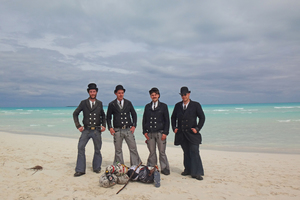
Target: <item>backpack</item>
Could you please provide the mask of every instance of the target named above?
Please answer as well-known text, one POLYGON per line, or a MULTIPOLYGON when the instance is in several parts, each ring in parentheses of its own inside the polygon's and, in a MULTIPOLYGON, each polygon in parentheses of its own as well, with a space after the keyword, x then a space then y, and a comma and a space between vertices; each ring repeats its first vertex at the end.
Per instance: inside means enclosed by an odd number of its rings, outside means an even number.
POLYGON ((154 169, 150 171, 148 167, 146 166, 144 166, 144 167, 140 169, 138 177, 139 181, 143 182, 144 183, 153 183, 154 181, 154 173, 153 173, 155 169, 154 167, 154 169))

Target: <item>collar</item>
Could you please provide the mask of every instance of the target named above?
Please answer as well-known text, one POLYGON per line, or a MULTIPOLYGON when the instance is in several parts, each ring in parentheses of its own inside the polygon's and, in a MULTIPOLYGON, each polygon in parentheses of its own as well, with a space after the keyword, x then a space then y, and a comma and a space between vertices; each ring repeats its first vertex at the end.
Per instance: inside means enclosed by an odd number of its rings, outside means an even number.
POLYGON ((189 102, 186 104, 182 103, 182 107, 186 106, 186 108, 187 108, 190 102, 190 99, 189 102))
POLYGON ((151 105, 152 110, 153 110, 157 109, 159 105, 159 101, 155 102, 152 101, 151 103, 152 107, 151 105))

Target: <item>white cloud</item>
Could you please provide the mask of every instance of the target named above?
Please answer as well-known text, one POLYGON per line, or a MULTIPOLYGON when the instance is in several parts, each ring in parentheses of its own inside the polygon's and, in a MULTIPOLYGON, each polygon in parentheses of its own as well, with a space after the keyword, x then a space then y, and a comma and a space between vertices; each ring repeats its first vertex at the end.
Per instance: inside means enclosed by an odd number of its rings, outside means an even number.
MULTIPOLYGON (((130 91, 134 91, 132 98, 139 102, 149 101, 148 96, 142 97, 153 85, 161 88, 171 100, 183 84, 193 88, 193 97, 208 96, 204 101, 217 103, 226 97, 228 103, 251 101, 251 94, 264 101, 270 99, 277 101, 296 101, 300 95, 299 64, 300 46, 300 5, 300 1, 258 0, 248 2, 235 0, 223 1, 219 0, 205 1, 139 1, 135 0, 123 1, 79 1, 64 0, 47 2, 30 0, 18 1, 3 1, 0 8, 0 95, 7 94, 3 88, 12 87, 28 97, 40 95, 52 94, 54 98, 64 98, 64 95, 78 94, 79 88, 85 88, 89 81, 99 82, 108 95, 117 84, 125 84, 130 91), (69 91, 62 93, 58 92, 62 85, 69 91), (284 92, 284 97, 275 94, 284 92)), ((1 106, 7 102, 0 102, 1 106)))

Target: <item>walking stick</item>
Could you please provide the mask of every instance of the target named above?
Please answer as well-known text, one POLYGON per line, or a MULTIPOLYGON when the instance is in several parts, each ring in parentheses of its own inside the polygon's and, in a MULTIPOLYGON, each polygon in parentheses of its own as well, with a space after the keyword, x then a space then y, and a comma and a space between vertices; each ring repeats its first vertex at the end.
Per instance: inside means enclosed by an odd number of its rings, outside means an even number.
MULTIPOLYGON (((131 179, 134 174, 134 173, 132 173, 125 185, 115 194, 117 194, 124 189, 131 179)), ((141 161, 140 164, 135 168, 134 172, 135 172, 142 163, 141 161)))

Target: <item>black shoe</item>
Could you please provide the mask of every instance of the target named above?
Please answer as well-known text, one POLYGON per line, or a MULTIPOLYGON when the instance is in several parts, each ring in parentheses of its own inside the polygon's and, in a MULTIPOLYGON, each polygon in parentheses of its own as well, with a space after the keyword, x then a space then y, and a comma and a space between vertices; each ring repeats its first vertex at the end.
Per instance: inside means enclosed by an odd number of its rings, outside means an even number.
POLYGON ((84 175, 86 173, 82 172, 76 172, 74 175, 74 177, 78 177, 84 175))
POLYGON ((101 170, 94 170, 94 172, 98 174, 98 172, 99 174, 101 170))
POLYGON ((169 175, 170 174, 170 170, 165 168, 166 169, 161 170, 161 173, 165 175, 169 175))
POLYGON ((184 171, 180 174, 183 176, 185 176, 190 175, 190 173, 186 171, 184 171))
POLYGON ((196 178, 198 180, 203 180, 203 177, 200 175, 196 175, 198 176, 192 176, 192 178, 196 178))

